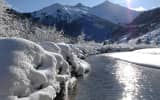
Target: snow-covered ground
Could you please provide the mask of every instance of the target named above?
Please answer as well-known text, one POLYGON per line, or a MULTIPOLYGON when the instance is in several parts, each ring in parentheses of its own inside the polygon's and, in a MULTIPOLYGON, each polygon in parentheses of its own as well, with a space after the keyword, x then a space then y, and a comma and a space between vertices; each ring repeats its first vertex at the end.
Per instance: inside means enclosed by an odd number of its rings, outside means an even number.
POLYGON ((160 48, 153 48, 149 49, 143 49, 137 50, 130 52, 126 52, 114 53, 106 54, 106 56, 108 56, 118 59, 130 62, 137 64, 148 66, 160 68, 160 60, 159 62, 160 56, 160 48))
MULTIPOLYGON (((90 64, 79 58, 83 56, 83 52, 74 45, 70 44, 61 43, 45 42, 37 44, 28 40, 17 38, 0 38, 0 100, 53 100, 61 90, 61 84, 65 84, 66 96, 67 98, 68 88, 72 88, 74 84, 75 86, 77 76, 82 76, 90 70, 90 64)), ((153 67, 160 68, 160 64, 159 60, 160 56, 160 48, 152 48, 148 49, 142 49, 129 52, 110 53, 92 56, 86 59, 93 59, 92 66, 98 64, 99 67, 104 64, 107 64, 108 60, 114 58, 126 61, 137 64, 150 66, 153 67)), ((113 61, 114 64, 114 60, 113 61)))
MULTIPOLYGON (((139 42, 140 43, 146 43, 150 44, 148 43, 153 44, 160 44, 160 28, 159 28, 158 28, 154 30, 145 34, 146 35, 143 35, 135 39, 132 39, 128 42, 130 43, 134 43, 134 44, 139 42)), ((160 25, 158 26, 159 27, 160 27, 160 25)))
POLYGON ((71 84, 75 84, 76 78, 74 78, 78 75, 84 75, 89 69, 89 64, 83 60, 79 59, 73 51, 73 50, 69 45, 62 43, 56 44, 51 42, 41 43, 40 45, 30 41, 24 39, 16 38, 1 38, 0 41, 0 100, 53 100, 61 90, 61 86, 60 85, 61 83, 66 84, 66 92, 68 87, 73 85, 71 84))

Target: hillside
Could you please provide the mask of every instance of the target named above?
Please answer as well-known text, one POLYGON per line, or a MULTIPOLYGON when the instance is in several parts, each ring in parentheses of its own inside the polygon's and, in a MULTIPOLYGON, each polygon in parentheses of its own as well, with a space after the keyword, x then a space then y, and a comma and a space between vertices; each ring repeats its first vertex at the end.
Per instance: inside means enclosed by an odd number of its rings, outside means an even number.
POLYGON ((111 2, 107 0, 102 3, 98 5, 93 7, 94 8, 91 8, 89 12, 92 14, 104 19, 111 21, 112 23, 124 25, 125 24, 127 24, 133 21, 141 12, 136 11, 129 9, 125 7, 123 7, 117 4, 111 3, 111 2))
POLYGON ((60 41, 69 42, 69 38, 65 36, 64 36, 63 32, 61 32, 57 31, 55 27, 48 27, 37 22, 31 19, 29 14, 22 14, 8 7, 8 5, 2 0, 1 0, 0 7, 1 7, 0 14, 0 30, 1 28, 0 35, 2 37, 20 37, 34 41, 38 42, 39 41, 47 41, 45 40, 57 42, 60 41))
POLYGON ((111 33, 117 28, 120 27, 120 26, 113 23, 108 20, 101 18, 89 13, 90 7, 85 6, 81 4, 76 4, 78 5, 72 6, 64 5, 56 3, 48 7, 42 9, 38 11, 31 13, 33 20, 35 20, 45 25, 52 26, 50 25, 54 26, 55 25, 58 30, 63 30, 65 34, 69 35, 73 37, 77 37, 81 35, 82 33, 85 35, 84 39, 87 40, 94 40, 98 42, 101 42, 111 37, 111 33))
MULTIPOLYGON (((132 39, 136 39, 136 38, 141 36, 146 35, 145 37, 149 37, 151 36, 151 34, 156 32, 156 36, 158 36, 159 32, 159 31, 155 31, 159 29, 157 28, 160 28, 160 18, 159 20, 160 14, 160 8, 158 8, 148 11, 146 11, 141 14, 131 23, 125 26, 124 27, 117 30, 113 33, 115 39, 117 40, 117 38, 120 42, 124 42, 132 39)), ((153 40, 155 38, 153 38, 149 40, 145 40, 149 42, 153 40)), ((145 38, 147 39, 149 38, 145 38)))

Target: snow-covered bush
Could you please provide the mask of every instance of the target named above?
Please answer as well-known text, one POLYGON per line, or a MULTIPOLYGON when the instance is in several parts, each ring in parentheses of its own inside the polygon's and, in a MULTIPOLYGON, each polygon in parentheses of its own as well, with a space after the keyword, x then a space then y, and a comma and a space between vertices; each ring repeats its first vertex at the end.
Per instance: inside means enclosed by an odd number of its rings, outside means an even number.
POLYGON ((55 27, 54 26, 52 27, 45 26, 43 25, 39 25, 35 23, 31 20, 30 20, 27 18, 21 19, 23 18, 13 16, 12 14, 7 15, 7 13, 4 18, 2 18, 7 20, 3 20, 3 24, 1 24, 2 29, 0 33, 0 36, 3 37, 19 37, 27 39, 33 41, 38 42, 47 41, 58 42, 62 41, 65 42, 69 42, 69 38, 65 37, 62 30, 62 32, 57 31, 55 27), (9 16, 11 17, 8 17, 9 16))
POLYGON ((65 44, 45 43, 41 43, 42 46, 39 45, 35 43, 24 39, 16 38, 1 38, 0 41, 0 100, 53 100, 56 96, 57 93, 59 93, 61 88, 60 85, 62 82, 63 84, 68 83, 71 87, 73 83, 74 84, 75 77, 76 76, 72 75, 72 71, 78 75, 82 75, 89 70, 89 64, 86 62, 82 60, 77 57, 69 46, 69 45, 65 44))
POLYGON ((41 43, 41 46, 45 48, 48 51, 53 52, 60 53, 63 57, 68 63, 71 67, 71 74, 74 76, 82 76, 90 70, 89 65, 88 63, 83 60, 79 59, 84 55, 82 55, 81 50, 70 44, 60 43, 54 44, 56 43, 50 42, 43 42, 45 43, 41 43))
POLYGON ((37 42, 47 41, 58 42, 62 41, 65 42, 69 42, 70 39, 68 37, 64 36, 63 31, 60 32, 56 30, 57 29, 53 26, 51 27, 39 24, 40 23, 36 22, 30 18, 26 15, 21 14, 10 8, 9 7, 5 2, 5 0, 0 0, 0 33, 0 37, 19 37, 23 38, 37 42))
POLYGON ((65 37, 63 31, 57 31, 55 27, 40 26, 42 27, 32 26, 35 27, 31 30, 33 31, 32 33, 29 29, 28 34, 25 33, 20 36, 20 37, 31 40, 31 41, 40 42, 48 41, 55 42, 62 42, 62 41, 66 43, 70 41, 69 38, 65 37))
POLYGON ((2 16, 4 12, 6 5, 6 4, 4 0, 0 0, 0 15, 2 16))
POLYGON ((78 47, 80 49, 83 54, 85 54, 85 56, 98 54, 100 49, 103 47, 103 44, 95 42, 96 41, 86 41, 86 42, 75 44, 77 48, 78 47))

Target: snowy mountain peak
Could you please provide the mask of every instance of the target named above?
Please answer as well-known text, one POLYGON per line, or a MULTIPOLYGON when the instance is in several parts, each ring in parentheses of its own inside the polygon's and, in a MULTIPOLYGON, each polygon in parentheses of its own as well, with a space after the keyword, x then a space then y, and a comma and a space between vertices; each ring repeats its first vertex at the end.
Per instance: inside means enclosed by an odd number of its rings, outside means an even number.
POLYGON ((107 0, 102 3, 98 5, 93 7, 89 12, 92 14, 104 19, 108 20, 116 24, 127 24, 131 22, 132 22, 132 20, 136 18, 139 14, 140 13, 133 10, 131 10, 125 7, 121 6, 117 4, 111 3, 111 2, 107 0))
POLYGON ((93 15, 98 17, 112 22, 112 23, 119 24, 127 24, 133 21, 139 14, 139 12, 132 10, 129 9, 125 7, 123 7, 117 4, 111 3, 111 2, 107 0, 102 3, 98 5, 91 8, 86 6, 81 3, 77 3, 75 6, 63 5, 56 3, 48 7, 42 9, 38 11, 34 12, 34 17, 43 18, 46 16, 58 17, 56 16, 58 11, 60 11, 62 16, 68 16, 70 19, 71 17, 70 21, 81 17, 82 15, 86 14, 93 15))
POLYGON ((79 3, 77 5, 73 6, 66 5, 62 5, 58 3, 56 3, 48 7, 42 9, 38 11, 33 12, 32 15, 32 16, 41 20, 46 19, 46 17, 50 20, 49 18, 53 18, 58 19, 60 18, 60 20, 64 20, 68 22, 72 22, 74 20, 79 18, 83 16, 83 15, 88 13, 89 7, 84 6, 83 4, 79 3))
POLYGON ((62 5, 58 3, 54 3, 56 4, 52 4, 52 5, 45 8, 43 9, 56 9, 63 8, 63 5, 62 5))
POLYGON ((101 4, 107 5, 111 3, 110 1, 106 0, 101 4))
POLYGON ((74 6, 77 7, 87 7, 81 3, 78 3, 74 6))
POLYGON ((59 3, 55 3, 50 6, 63 6, 59 3))
MULTIPOLYGON (((116 6, 120 6, 117 4, 111 3, 110 1, 106 0, 105 1, 95 6, 95 7, 98 6, 114 6, 112 5, 116 6)), ((94 7, 93 6, 93 8, 94 8, 94 7)))

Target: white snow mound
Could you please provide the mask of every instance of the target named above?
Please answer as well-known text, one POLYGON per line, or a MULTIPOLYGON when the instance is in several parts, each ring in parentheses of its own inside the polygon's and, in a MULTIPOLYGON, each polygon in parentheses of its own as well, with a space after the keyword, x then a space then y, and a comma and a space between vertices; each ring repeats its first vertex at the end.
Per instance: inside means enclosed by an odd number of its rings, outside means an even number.
POLYGON ((148 49, 144 49, 136 50, 131 52, 127 52, 115 53, 107 54, 107 56, 108 56, 119 59, 134 63, 138 64, 145 65, 153 67, 157 67, 160 68, 160 61, 159 63, 160 55, 160 48, 152 48, 148 49))
POLYGON ((71 68, 70 68, 73 73, 77 75, 75 76, 82 76, 87 72, 90 70, 90 65, 85 61, 78 58, 82 56, 83 56, 82 53, 83 52, 74 46, 70 44, 60 43, 54 44, 56 43, 50 42, 44 42, 46 43, 42 43, 43 45, 41 46, 45 47, 45 49, 51 52, 55 51, 55 48, 56 50, 58 46, 58 48, 57 52, 61 54, 66 61, 67 61, 71 68), (51 45, 52 43, 52 46, 48 46, 49 44, 51 45))
POLYGON ((68 81, 71 79, 71 71, 78 71, 74 73, 78 73, 82 75, 83 75, 86 69, 89 69, 89 64, 83 62, 83 64, 81 64, 80 59, 73 54, 68 46, 64 44, 60 44, 56 45, 55 43, 45 43, 41 46, 33 42, 27 40, 16 38, 1 38, 0 41, 0 100, 53 100, 56 96, 56 92, 57 94, 60 90, 60 83, 68 81), (72 62, 70 63, 75 65, 75 69, 74 70, 72 66, 70 66, 69 61, 72 62), (70 59, 67 61, 68 60, 65 59, 70 59))

